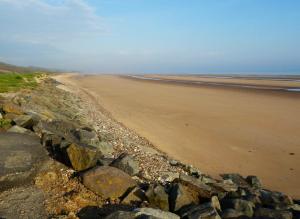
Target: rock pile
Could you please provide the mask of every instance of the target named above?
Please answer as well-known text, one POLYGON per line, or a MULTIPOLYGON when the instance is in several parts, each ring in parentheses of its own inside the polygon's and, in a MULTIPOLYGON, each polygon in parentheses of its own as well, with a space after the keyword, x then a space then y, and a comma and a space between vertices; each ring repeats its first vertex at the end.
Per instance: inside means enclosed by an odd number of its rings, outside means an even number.
MULTIPOLYGON (((244 177, 238 174, 221 174, 222 179, 215 179, 205 174, 193 167, 165 157, 167 164, 182 170, 178 172, 166 171, 154 180, 149 180, 143 173, 143 165, 133 156, 126 153, 115 153, 115 149, 108 139, 107 135, 104 137, 92 128, 69 119, 61 118, 47 118, 43 115, 24 109, 18 105, 11 102, 7 102, 0 105, 0 188, 16 184, 21 181, 32 179, 35 175, 34 164, 39 163, 48 155, 56 160, 73 169, 72 176, 67 177, 67 180, 74 178, 82 185, 105 201, 106 205, 116 206, 115 210, 102 214, 97 218, 116 219, 146 218, 161 219, 172 219, 182 218, 187 219, 202 218, 207 219, 230 218, 280 218, 285 219, 300 218, 300 207, 299 202, 282 193, 268 190, 262 187, 260 180, 255 176, 244 177), (12 177, 15 172, 23 172, 17 177, 12 177), (126 206, 123 210, 120 206, 126 206)), ((80 212, 70 213, 60 212, 52 218, 80 218, 80 212)), ((83 208, 89 207, 89 202, 82 197, 76 195, 76 200, 81 200, 83 208)), ((158 151, 143 149, 143 153, 149 156, 157 156, 158 151)), ((53 173, 46 175, 53 180, 57 180, 57 173, 53 173)), ((75 196, 71 192, 65 196, 75 196)), ((104 207, 96 204, 96 208, 104 207)), ((39 177, 38 183, 43 184, 39 177)), ((49 112, 52 116, 56 114, 49 112)))

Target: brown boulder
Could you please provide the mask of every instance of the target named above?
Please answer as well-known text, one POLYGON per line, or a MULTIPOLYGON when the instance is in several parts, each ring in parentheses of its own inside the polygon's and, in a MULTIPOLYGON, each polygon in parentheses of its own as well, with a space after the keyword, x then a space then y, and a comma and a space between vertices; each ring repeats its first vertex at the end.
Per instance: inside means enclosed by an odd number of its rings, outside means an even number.
POLYGON ((116 168, 107 166, 102 166, 100 167, 96 167, 88 171, 83 174, 83 184, 89 189, 102 197, 102 198, 107 199, 115 200, 119 198, 125 194, 129 190, 136 186, 136 182, 126 173, 116 168))
POLYGON ((4 104, 3 107, 2 106, 4 112, 7 113, 12 113, 16 114, 21 115, 23 114, 23 110, 18 105, 8 102, 4 104))

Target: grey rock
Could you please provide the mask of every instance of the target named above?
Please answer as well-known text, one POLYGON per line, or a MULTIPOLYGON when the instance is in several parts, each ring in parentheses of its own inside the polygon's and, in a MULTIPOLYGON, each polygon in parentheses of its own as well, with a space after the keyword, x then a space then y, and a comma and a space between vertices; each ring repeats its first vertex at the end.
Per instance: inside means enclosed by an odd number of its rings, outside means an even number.
POLYGON ((112 162, 111 166, 115 167, 122 170, 128 174, 132 176, 133 176, 139 173, 139 165, 137 161, 136 162, 132 156, 123 154, 124 155, 120 155, 117 159, 112 162))
POLYGON ((114 153, 114 149, 112 145, 110 143, 101 141, 102 142, 97 143, 99 144, 93 145, 98 148, 99 151, 101 151, 102 155, 107 157, 108 155, 108 157, 112 155, 114 153))
POLYGON ((102 157, 98 159, 98 164, 102 166, 110 166, 115 159, 114 158, 106 157, 102 157))
POLYGON ((213 187, 219 192, 236 192, 238 190, 238 186, 231 181, 233 180, 222 180, 224 181, 210 183, 209 181, 209 184, 213 187))
POLYGON ((173 182, 174 180, 179 179, 179 173, 177 172, 172 172, 169 171, 165 172, 161 172, 160 174, 160 178, 159 176, 158 181, 164 184, 169 182, 173 182))
POLYGON ((188 165, 187 168, 187 170, 190 175, 198 177, 202 174, 201 171, 191 165, 188 165))
POLYGON ((134 210, 135 214, 135 218, 140 218, 140 219, 144 218, 151 219, 179 219, 181 218, 177 215, 173 213, 165 211, 159 210, 161 209, 145 208, 139 208, 134 210))
POLYGON ((5 133, 0 133, 0 190, 13 187, 19 185, 23 185, 30 182, 35 175, 41 164, 48 159, 47 152, 41 144, 38 137, 25 134, 7 132, 5 133))
POLYGON ((174 160, 170 160, 169 162, 171 166, 177 166, 178 165, 178 161, 174 160))
POLYGON ((249 187, 249 185, 245 179, 239 174, 231 173, 233 174, 221 174, 221 177, 226 180, 230 179, 231 181, 240 187, 245 188, 249 187))
POLYGON ((75 130, 74 134, 78 139, 80 143, 94 146, 98 144, 100 141, 96 133, 92 131, 84 129, 78 129, 76 130, 75 130))
POLYGON ((166 211, 169 211, 169 206, 168 195, 165 190, 163 186, 159 185, 150 185, 150 186, 146 192, 146 196, 149 202, 150 207, 159 208, 166 211))
POLYGON ((180 217, 186 219, 221 219, 220 215, 219 215, 217 210, 214 207, 211 202, 208 202, 203 204, 195 206, 192 206, 185 211, 181 212, 180 217))
POLYGON ((292 198, 282 193, 278 192, 271 191, 267 190, 260 190, 260 197, 261 203, 264 207, 265 206, 276 209, 286 209, 294 204, 292 198))
POLYGON ((136 186, 136 182, 126 173, 116 168, 112 167, 104 166, 96 167, 84 173, 82 177, 83 179, 83 184, 89 189, 102 197, 102 198, 107 199, 115 200, 123 196, 128 191, 136 186))
POLYGON ((223 208, 230 208, 235 210, 239 212, 240 212, 241 215, 246 216, 251 218, 253 216, 254 212, 254 210, 253 210, 255 206, 254 205, 252 202, 241 199, 230 199, 226 200, 222 200, 222 202, 221 203, 223 208))
POLYGON ((8 132, 19 133, 33 135, 35 135, 33 132, 25 128, 21 127, 17 125, 12 126, 10 129, 7 130, 8 132))
POLYGON ((259 189, 263 186, 262 185, 258 177, 256 176, 248 176, 247 175, 246 180, 253 188, 259 189))
POLYGON ((135 219, 135 214, 137 213, 131 212, 121 211, 117 211, 111 214, 104 218, 107 219, 135 219))
POLYGON ((22 128, 27 128, 29 129, 33 127, 34 123, 32 116, 28 115, 21 115, 17 117, 12 120, 19 126, 24 127, 22 128))
POLYGON ((255 210, 254 218, 255 217, 257 219, 292 219, 293 217, 292 213, 288 211, 284 210, 276 210, 265 208, 259 208, 255 210))
POLYGON ((234 209, 232 209, 228 208, 230 209, 225 209, 222 213, 221 215, 223 219, 231 219, 242 218, 244 216, 243 213, 234 209))
POLYGON ((179 210, 183 207, 192 204, 198 204, 199 201, 198 196, 197 194, 193 193, 193 190, 189 190, 189 188, 179 183, 173 186, 170 192, 169 198, 170 206, 170 210, 175 212, 179 210))
POLYGON ((139 204, 145 200, 146 200, 146 196, 144 191, 141 189, 137 187, 135 188, 124 198, 123 197, 122 204, 129 205, 134 205, 139 204))
POLYGON ((39 218, 48 218, 48 216, 44 204, 45 199, 44 195, 42 191, 33 186, 28 187, 21 187, 6 191, 0 193, 0 218, 39 218))
POLYGON ((201 179, 196 178, 192 176, 189 176, 184 174, 180 174, 179 180, 176 181, 178 181, 184 185, 188 187, 198 193, 198 195, 202 198, 209 198, 211 197, 213 192, 211 187, 205 184, 201 181, 201 179))

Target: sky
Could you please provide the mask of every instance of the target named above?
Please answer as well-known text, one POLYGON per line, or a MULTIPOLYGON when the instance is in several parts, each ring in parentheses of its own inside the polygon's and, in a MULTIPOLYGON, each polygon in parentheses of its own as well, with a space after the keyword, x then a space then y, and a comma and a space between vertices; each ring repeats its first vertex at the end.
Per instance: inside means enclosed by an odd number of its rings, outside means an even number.
POLYGON ((0 61, 27 66, 36 66, 93 73, 280 73, 295 74, 300 73, 300 1, 296 0, 0 0, 0 61))

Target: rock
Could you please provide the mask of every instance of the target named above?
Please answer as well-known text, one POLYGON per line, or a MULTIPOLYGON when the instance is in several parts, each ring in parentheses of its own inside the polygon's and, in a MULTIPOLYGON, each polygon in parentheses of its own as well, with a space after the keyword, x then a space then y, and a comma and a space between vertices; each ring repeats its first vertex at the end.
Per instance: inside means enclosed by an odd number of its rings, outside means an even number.
POLYGON ((104 166, 96 167, 88 171, 83 174, 83 184, 89 189, 102 197, 101 198, 114 200, 119 198, 123 196, 128 190, 133 188, 136 186, 136 182, 126 173, 116 168, 112 167, 104 166))
POLYGON ((260 181, 257 176, 248 176, 247 175, 246 180, 249 184, 250 186, 254 188, 259 189, 263 186, 262 185, 260 181))
POLYGON ((17 125, 12 126, 10 129, 6 130, 9 132, 20 133, 24 134, 35 135, 32 131, 29 130, 24 128, 17 125))
POLYGON ((35 175, 42 163, 48 159, 47 153, 43 146, 40 143, 40 139, 36 136, 32 136, 25 134, 7 132, 5 133, 0 133, 0 190, 13 187, 19 185, 23 185, 31 181, 35 175))
POLYGON ((209 198, 211 197, 213 192, 211 187, 205 184, 199 179, 195 178, 196 177, 186 175, 184 174, 180 174, 179 180, 176 181, 178 181, 184 185, 188 187, 196 192, 197 192, 200 197, 206 199, 204 198, 209 198))
POLYGON ((230 180, 237 185, 242 188, 246 188, 250 186, 249 185, 245 179, 239 174, 231 173, 233 174, 221 174, 221 177, 226 180, 230 180))
POLYGON ((150 186, 146 192, 146 196, 149 202, 150 206, 150 207, 159 208, 166 211, 169 211, 169 206, 168 195, 165 190, 163 186, 159 185, 150 185, 150 186))
POLYGON ((188 205, 193 204, 198 204, 199 200, 198 198, 198 194, 194 194, 192 189, 191 191, 187 186, 183 186, 182 184, 178 183, 171 188, 169 199, 170 205, 170 209, 173 213, 174 210, 175 212, 179 210, 181 208, 188 205))
POLYGON ((134 205, 142 203, 145 199, 146 200, 145 192, 139 188, 135 187, 137 188, 134 188, 124 199, 123 197, 122 204, 129 205, 134 205))
POLYGON ((208 184, 215 188, 218 192, 236 192, 238 190, 238 186, 231 181, 233 180, 224 180, 220 182, 216 182, 210 183, 208 184))
POLYGON ((121 211, 118 211, 114 212, 106 217, 104 218, 107 219, 134 219, 136 214, 137 213, 131 212, 121 211))
POLYGON ((3 107, 2 106, 4 112, 7 113, 13 113, 18 115, 22 115, 23 114, 23 110, 17 105, 10 102, 8 102, 4 104, 3 107))
POLYGON ((0 128, 4 130, 7 130, 12 127, 12 123, 11 125, 12 121, 9 119, 0 119, 0 128))
POLYGON ((177 166, 178 165, 178 161, 174 160, 170 160, 169 163, 171 166, 177 166))
POLYGON ((201 175, 201 171, 200 171, 196 168, 191 165, 188 165, 187 167, 187 171, 190 175, 198 177, 201 175))
POLYGON ((99 142, 98 144, 94 145, 94 146, 98 148, 99 152, 100 150, 102 154, 107 157, 108 155, 108 157, 112 155, 114 151, 114 149, 112 145, 106 142, 99 142))
POLYGON ((27 128, 29 129, 33 127, 34 123, 34 122, 31 116, 27 115, 21 115, 15 118, 14 119, 13 121, 19 126, 24 127, 22 128, 27 128))
POLYGON ((279 192, 275 192, 267 190, 260 190, 260 197, 261 203, 263 206, 272 208, 277 209, 286 209, 291 206, 293 205, 293 200, 288 196, 284 194, 279 192))
POLYGON ((23 187, 15 188, 11 190, 3 191, 5 192, 0 193, 0 218, 28 218, 26 219, 33 218, 49 218, 49 215, 48 215, 44 205, 45 199, 43 191, 40 190, 33 186, 23 187))
POLYGON ((0 111, 0 119, 3 119, 3 117, 0 111))
POLYGON ((102 157, 98 159, 98 161, 99 165, 104 166, 110 166, 115 159, 114 158, 106 157, 102 157))
POLYGON ((217 211, 213 206, 211 202, 210 202, 195 206, 188 207, 187 210, 180 213, 181 218, 188 219, 221 219, 221 218, 217 211))
POLYGON ((240 199, 229 199, 227 200, 222 200, 221 204, 223 209, 226 208, 230 208, 235 210, 239 212, 240 212, 241 215, 246 216, 251 218, 252 217, 254 213, 253 208, 255 207, 253 203, 252 202, 240 199))
POLYGON ((73 168, 77 171, 81 171, 96 166, 98 158, 102 155, 101 154, 97 149, 97 148, 87 145, 81 145, 73 143, 67 148, 67 151, 68 157, 71 163, 73 168))
POLYGON ((138 218, 143 219, 141 218, 150 219, 179 219, 181 218, 177 215, 173 213, 160 210, 161 209, 145 208, 139 208, 134 210, 135 214, 135 218, 138 218))
POLYGON ((225 209, 222 213, 222 215, 221 215, 223 219, 230 219, 243 218, 244 214, 243 216, 243 213, 234 209, 232 209, 228 208, 230 209, 225 209))
POLYGON ((12 113, 8 113, 3 116, 5 117, 3 118, 12 120, 19 116, 20 115, 12 113))
POLYGON ((160 174, 160 178, 159 176, 158 181, 164 184, 168 182, 172 182, 176 179, 179 179, 179 173, 177 172, 161 172, 160 174))
POLYGON ((94 146, 98 144, 100 142, 98 137, 96 133, 92 131, 84 129, 77 129, 74 133, 74 134, 78 139, 80 143, 94 146))
POLYGON ((139 172, 139 167, 138 162, 134 160, 132 156, 128 155, 122 154, 117 159, 112 162, 111 166, 115 167, 122 170, 128 174, 132 176, 137 175, 139 172))
POLYGON ((265 208, 259 208, 255 210, 254 218, 255 217, 257 219, 292 219, 293 217, 292 213, 288 211, 284 210, 276 210, 265 208))

